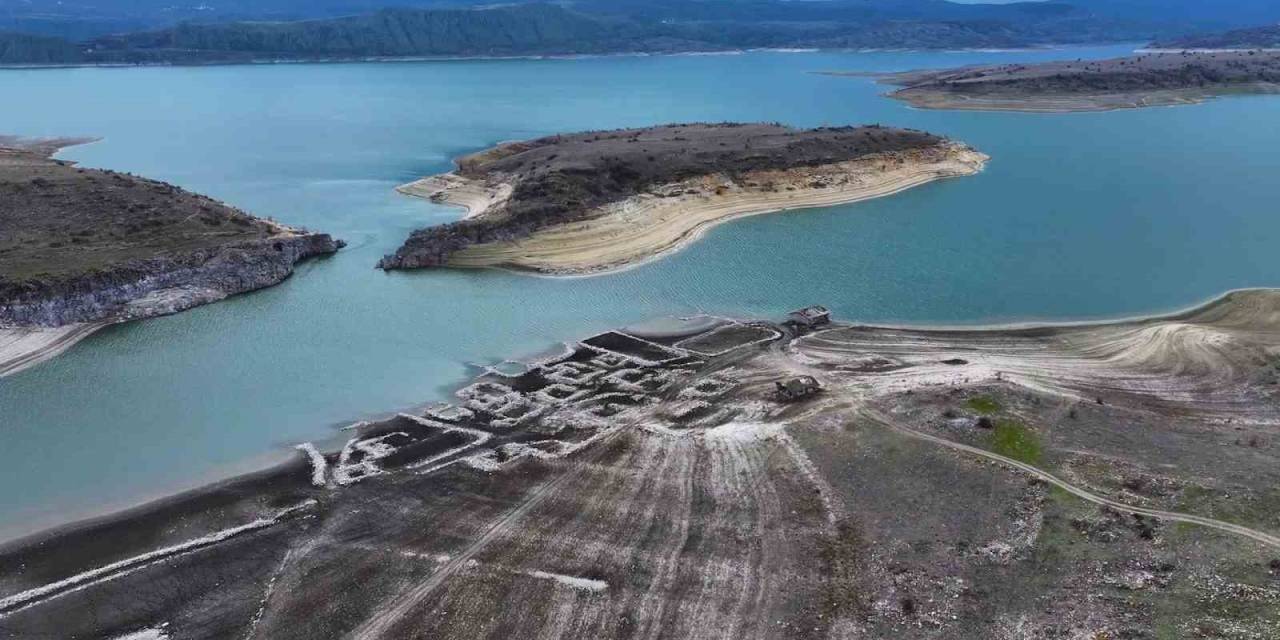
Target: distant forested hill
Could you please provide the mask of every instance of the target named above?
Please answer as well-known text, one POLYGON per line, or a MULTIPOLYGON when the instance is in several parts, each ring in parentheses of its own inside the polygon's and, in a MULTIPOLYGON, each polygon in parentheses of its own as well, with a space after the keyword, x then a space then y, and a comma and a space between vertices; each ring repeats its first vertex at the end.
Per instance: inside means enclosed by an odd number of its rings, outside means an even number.
POLYGON ((1153 48, 1174 49, 1280 49, 1280 25, 1233 30, 1223 33, 1187 37, 1153 42, 1153 48))
MULTIPOLYGON (((1196 32, 1226 14, 1209 0, 1073 0, 995 5, 960 4, 938 0, 578 0, 562 3, 473 6, 478 0, 394 0, 393 4, 421 8, 374 9, 391 0, 235 0, 206 4, 183 4, 182 0, 102 0, 91 6, 67 0, 0 0, 0 29, 10 21, 32 19, 31 6, 47 10, 38 16, 47 33, 60 18, 63 31, 78 34, 91 32, 96 19, 113 26, 147 24, 152 28, 127 28, 114 33, 63 39, 11 36, 15 43, 4 63, 205 63, 255 60, 443 56, 524 55, 625 52, 662 52, 769 47, 865 48, 968 48, 1149 40, 1196 32), (1166 14, 1155 10, 1156 5, 1173 7, 1166 14)), ((1260 0, 1235 0, 1248 15, 1280 14, 1280 2, 1259 4, 1260 0)))
POLYGON ((0 64, 49 64, 72 63, 80 61, 82 57, 78 47, 62 39, 24 34, 0 32, 0 64))
POLYGON ((185 23, 169 29, 101 38, 92 42, 96 57, 117 60, 203 56, 213 59, 242 54, 258 57, 343 57, 457 55, 495 55, 552 52, 588 52, 640 46, 644 33, 625 24, 613 24, 550 5, 522 5, 490 9, 384 10, 369 15, 322 20, 291 22, 246 22, 215 24, 185 23))
POLYGON ((1170 30, 1186 33, 1224 30, 1262 24, 1280 22, 1280 1, 1274 0, 1068 0, 1074 5, 1099 15, 1133 24, 1144 24, 1159 29, 1168 36, 1170 30))
POLYGON ((744 1, 622 0, 616 3, 588 0, 574 10, 551 4, 510 5, 475 9, 387 9, 364 15, 300 21, 185 22, 169 28, 97 37, 84 43, 83 52, 68 50, 66 59, 105 63, 189 63, 273 59, 560 54, 624 52, 660 52, 761 47, 906 48, 1015 47, 1049 43, 1112 40, 1132 36, 1067 5, 1053 3, 995 6, 960 5, 934 0, 815 2, 744 1))
MULTIPOLYGON (((1067 16, 1088 33, 1100 31, 1100 25, 1127 29, 1131 37, 1166 37, 1280 22, 1280 2, 1273 0, 1055 0, 1009 4, 963 4, 936 0, 562 0, 556 4, 586 15, 620 17, 633 22, 713 23, 722 28, 783 24, 793 28, 801 24, 832 23, 869 25, 875 21, 902 20, 941 25, 953 22, 991 21, 1022 25, 1067 16)), ((105 35, 161 29, 185 22, 220 23, 243 21, 297 21, 372 14, 387 8, 434 10, 499 5, 493 0, 0 0, 0 30, 52 35, 78 42, 105 35)), ((1061 35, 1077 34, 1062 22, 1054 30, 1061 35)))

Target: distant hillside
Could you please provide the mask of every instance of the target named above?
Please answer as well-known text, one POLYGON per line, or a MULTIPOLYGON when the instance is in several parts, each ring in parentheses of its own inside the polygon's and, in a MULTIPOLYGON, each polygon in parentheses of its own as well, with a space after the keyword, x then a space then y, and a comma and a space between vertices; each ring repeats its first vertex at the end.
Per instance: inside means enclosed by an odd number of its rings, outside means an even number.
MULTIPOLYGON (((1273 0, 1056 0, 1001 4, 977 4, 930 0, 560 0, 557 4, 581 14, 612 17, 643 24, 706 25, 708 31, 729 31, 749 27, 773 29, 781 25, 787 29, 840 25, 847 31, 865 30, 885 21, 910 21, 945 29, 958 21, 966 31, 991 31, 974 23, 986 21, 1022 29, 1033 26, 1043 35, 1052 33, 1057 41, 1076 42, 1114 38, 1145 40, 1224 30, 1280 21, 1280 3, 1273 0)), ((491 0, 0 0, 0 30, 57 36, 77 43, 108 35, 165 29, 186 22, 206 24, 241 22, 320 20, 377 13, 381 9, 440 10, 499 5, 491 0)))
POLYGON ((1131 24, 1143 24, 1157 32, 1169 35, 1181 35, 1170 31, 1184 33, 1218 31, 1280 21, 1280 3, 1275 0, 1068 0, 1071 4, 1101 16, 1131 24))
POLYGON ((216 24, 183 24, 169 29, 101 38, 92 43, 95 58, 116 61, 144 61, 155 59, 221 58, 244 56, 260 58, 283 57, 375 57, 457 55, 496 55, 553 52, 574 53, 624 49, 643 45, 643 33, 621 24, 611 24, 551 5, 524 5, 480 10, 385 10, 369 15, 333 19, 292 22, 247 22, 216 24))
POLYGON ((1152 48, 1174 49, 1280 49, 1280 24, 1269 26, 1235 30, 1219 34, 1213 34, 1158 41, 1152 44, 1152 48))
MULTIPOLYGON (((214 9, 203 4, 164 13, 161 0, 116 0, 103 6, 55 9, 40 19, 76 15, 89 22, 109 15, 116 25, 141 20, 160 21, 160 14, 196 16, 173 26, 62 40, 32 36, 7 36, 2 64, 145 63, 188 64, 290 59, 352 59, 402 57, 530 55, 684 51, 782 47, 845 48, 1009 48, 1058 44, 1148 40, 1187 33, 1186 24, 1206 24, 1223 16, 1206 4, 1190 5, 1191 0, 1116 0, 1110 15, 1097 0, 1079 0, 990 5, 960 4, 938 0, 579 0, 570 3, 497 5, 475 8, 476 0, 455 0, 451 8, 436 0, 402 0, 401 4, 428 5, 435 8, 399 8, 304 20, 291 18, 378 6, 387 0, 321 0, 308 6, 293 0, 231 1, 214 9), (1162 3, 1173 8, 1159 17, 1164 27, 1133 17, 1152 13, 1162 3), (226 20, 241 11, 247 16, 281 16, 291 20, 226 20), (110 12, 127 4, 127 15, 110 12)), ((17 16, 23 3, 38 5, 47 0, 0 0, 0 7, 17 16)), ((1241 0, 1244 12, 1267 13, 1265 5, 1251 8, 1254 0, 1241 0)), ((89 28, 82 25, 70 30, 77 33, 89 28)))
POLYGON ((0 64, 53 64, 79 62, 82 58, 79 48, 67 41, 55 38, 24 34, 0 32, 0 64))
POLYGON ((362 15, 298 21, 187 22, 168 28, 98 37, 75 47, 63 41, 44 55, 10 59, 8 63, 200 63, 282 59, 349 59, 387 57, 521 55, 688 51, 772 47, 864 48, 922 48, 1016 47, 1069 42, 1115 41, 1136 36, 1065 4, 963 5, 936 0, 803 2, 757 1, 621 0, 616 3, 586 0, 572 9, 550 4, 507 5, 476 9, 389 9, 362 15))

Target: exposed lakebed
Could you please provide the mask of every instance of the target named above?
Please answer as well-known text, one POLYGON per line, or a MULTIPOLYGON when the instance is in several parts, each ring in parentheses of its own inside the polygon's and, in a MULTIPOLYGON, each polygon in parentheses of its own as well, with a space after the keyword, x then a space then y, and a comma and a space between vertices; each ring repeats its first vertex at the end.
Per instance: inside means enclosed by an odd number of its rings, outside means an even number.
POLYGON ((744 55, 151 69, 81 69, 2 72, 0 88, 25 98, 0 105, 8 132, 25 135, 93 135, 104 141, 68 150, 60 157, 173 182, 252 212, 329 232, 351 244, 333 259, 300 266, 298 275, 280 286, 174 316, 109 328, 51 361, 0 382, 0 538, 134 502, 287 456, 298 441, 323 440, 333 426, 435 400, 468 377, 469 365, 538 352, 567 339, 657 316, 703 312, 768 318, 804 304, 823 303, 845 319, 873 322, 961 323, 1128 315, 1191 305, 1230 288, 1280 284, 1274 249, 1280 237, 1270 180, 1280 168, 1280 131, 1270 125, 1280 113, 1280 97, 1247 97, 1178 108, 1067 116, 916 111, 880 96, 883 85, 810 73, 825 70, 891 71, 985 63, 1124 55, 1128 47, 1018 53, 753 53, 744 55), (395 193, 394 186, 451 169, 451 158, 503 141, 585 129, 716 120, 778 121, 797 126, 873 123, 920 128, 972 144, 994 158, 983 174, 854 205, 752 218, 725 225, 682 253, 622 273, 586 279, 550 279, 491 271, 383 273, 371 267, 416 228, 457 219, 459 211, 395 193))

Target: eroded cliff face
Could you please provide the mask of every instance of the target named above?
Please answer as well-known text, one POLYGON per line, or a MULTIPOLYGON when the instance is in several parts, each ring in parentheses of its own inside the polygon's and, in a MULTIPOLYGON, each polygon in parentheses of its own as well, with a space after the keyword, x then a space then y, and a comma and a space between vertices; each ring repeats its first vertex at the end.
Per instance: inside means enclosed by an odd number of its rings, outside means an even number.
POLYGON ((56 327, 70 324, 119 322, 180 311, 236 294, 276 284, 289 276, 298 260, 334 252, 344 244, 326 234, 313 233, 257 217, 220 201, 162 182, 115 171, 85 168, 49 157, 61 147, 85 141, 74 139, 23 139, 0 136, 0 327, 56 327))
POLYGON ((296 263, 310 257, 334 253, 346 243, 327 234, 300 233, 222 247, 201 249, 185 254, 132 261, 115 267, 70 279, 48 282, 32 280, 6 287, 0 294, 0 324, 23 326, 54 326, 86 322, 118 322, 172 313, 241 293, 277 284, 291 274, 296 263))

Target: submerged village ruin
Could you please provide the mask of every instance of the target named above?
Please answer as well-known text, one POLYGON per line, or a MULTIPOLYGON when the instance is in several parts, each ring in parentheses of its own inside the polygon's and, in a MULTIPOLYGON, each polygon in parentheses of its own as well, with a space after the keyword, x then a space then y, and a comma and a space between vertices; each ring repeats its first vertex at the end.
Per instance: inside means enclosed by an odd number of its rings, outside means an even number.
POLYGON ((833 322, 823 308, 799 310, 781 323, 701 317, 608 331, 576 342, 565 353, 515 371, 492 369, 457 391, 457 401, 350 426, 345 444, 330 453, 305 443, 292 463, 127 512, 0 547, 0 636, 13 637, 189 638, 663 637, 939 637, 1052 638, 1092 629, 1131 635, 1161 623, 1182 631, 1212 624, 1262 639, 1275 630, 1280 584, 1274 429, 1280 420, 1280 291, 1242 291, 1179 315, 1113 323, 984 329, 876 328, 833 322))

